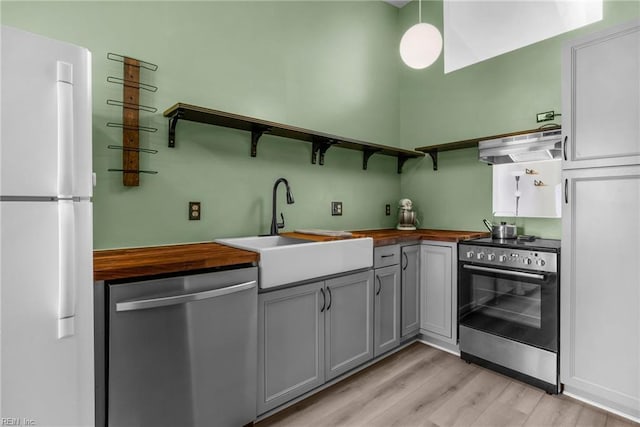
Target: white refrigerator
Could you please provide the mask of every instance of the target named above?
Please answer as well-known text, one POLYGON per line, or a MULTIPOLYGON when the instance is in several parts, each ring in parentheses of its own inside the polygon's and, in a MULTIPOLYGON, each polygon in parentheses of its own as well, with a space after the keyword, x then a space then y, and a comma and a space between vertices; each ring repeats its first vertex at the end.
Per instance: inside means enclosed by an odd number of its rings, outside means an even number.
POLYGON ((2 25, 1 32, 0 226, 0 414, 3 424, 51 426, 85 426, 94 424, 93 285, 92 274, 92 214, 91 55, 86 49, 2 25))

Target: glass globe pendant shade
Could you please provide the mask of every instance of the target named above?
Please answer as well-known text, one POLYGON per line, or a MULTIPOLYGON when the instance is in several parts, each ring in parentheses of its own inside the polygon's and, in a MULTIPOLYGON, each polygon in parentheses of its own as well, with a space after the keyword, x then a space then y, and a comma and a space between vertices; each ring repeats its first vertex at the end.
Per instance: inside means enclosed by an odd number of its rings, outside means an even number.
POLYGON ((400 54, 403 61, 406 65, 414 69, 423 69, 433 64, 440 55, 443 41, 440 32, 435 26, 425 23, 418 23, 407 30, 403 36, 400 43, 400 54))

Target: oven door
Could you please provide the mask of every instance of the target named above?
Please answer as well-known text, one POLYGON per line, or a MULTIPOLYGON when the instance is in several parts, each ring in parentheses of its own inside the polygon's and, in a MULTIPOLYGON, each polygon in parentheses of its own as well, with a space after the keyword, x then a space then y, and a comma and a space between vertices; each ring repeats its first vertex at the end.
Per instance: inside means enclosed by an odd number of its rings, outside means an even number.
POLYGON ((460 261, 459 266, 459 278, 458 303, 459 324, 472 328, 554 352, 558 350, 558 286, 556 273, 505 269, 474 264, 460 261))

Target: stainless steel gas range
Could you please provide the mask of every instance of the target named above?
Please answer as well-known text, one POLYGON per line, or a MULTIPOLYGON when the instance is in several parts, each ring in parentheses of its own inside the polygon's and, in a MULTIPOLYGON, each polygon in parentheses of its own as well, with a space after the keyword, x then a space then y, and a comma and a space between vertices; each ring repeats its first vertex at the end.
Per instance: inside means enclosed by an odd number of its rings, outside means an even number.
POLYGON ((459 343, 462 358, 514 377, 552 393, 559 393, 559 290, 560 240, 538 239, 532 241, 510 240, 494 240, 490 238, 482 238, 459 243, 458 282, 458 307, 459 343))

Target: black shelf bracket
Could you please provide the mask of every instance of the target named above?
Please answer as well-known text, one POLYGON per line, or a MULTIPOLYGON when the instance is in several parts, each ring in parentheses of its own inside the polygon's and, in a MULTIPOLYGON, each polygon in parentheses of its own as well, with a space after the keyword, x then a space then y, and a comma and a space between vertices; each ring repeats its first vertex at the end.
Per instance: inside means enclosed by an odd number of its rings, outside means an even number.
POLYGON ((363 170, 367 170, 368 162, 369 158, 374 154, 382 150, 380 149, 368 148, 364 148, 363 151, 363 170))
POLYGON ((402 169, 404 164, 409 158, 409 157, 398 155, 397 160, 397 173, 400 174, 402 173, 402 169))
POLYGON ((311 163, 316 164, 317 157, 319 157, 318 164, 320 165, 324 165, 324 156, 327 150, 334 144, 338 143, 338 141, 327 138, 316 137, 313 141, 312 146, 312 154, 311 163))
POLYGON ((320 154, 319 159, 319 163, 320 165, 324 165, 324 157, 326 152, 332 145, 337 143, 338 141, 333 140, 329 140, 323 144, 320 148, 319 152, 320 154))
POLYGON ((178 120, 182 118, 183 114, 182 112, 178 111, 174 116, 170 117, 169 121, 168 136, 168 147, 171 148, 175 148, 175 131, 178 120))
POLYGON ((428 151, 427 154, 431 157, 433 165, 433 170, 436 171, 438 170, 438 152, 437 150, 435 151, 428 151))
POLYGON ((264 133, 270 131, 271 127, 266 126, 253 125, 251 132, 251 157, 256 157, 257 153, 257 147, 259 140, 264 133))

